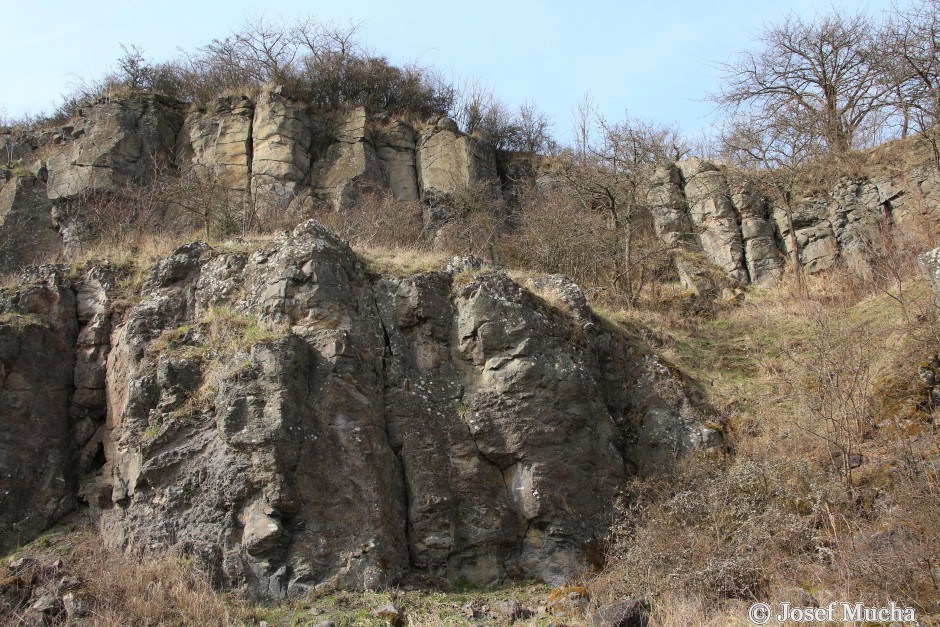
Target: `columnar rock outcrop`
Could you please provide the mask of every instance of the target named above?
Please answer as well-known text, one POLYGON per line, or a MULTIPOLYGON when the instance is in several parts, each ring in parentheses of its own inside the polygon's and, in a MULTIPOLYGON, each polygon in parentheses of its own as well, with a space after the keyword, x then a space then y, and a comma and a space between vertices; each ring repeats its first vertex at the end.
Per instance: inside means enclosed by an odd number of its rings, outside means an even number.
POLYGON ((177 142, 180 165, 190 165, 201 179, 215 181, 230 189, 249 192, 250 186, 253 150, 252 129, 255 104, 245 96, 231 96, 218 99, 204 111, 193 111, 187 115, 177 142))
POLYGON ((106 411, 104 362, 109 350, 111 312, 107 304, 116 284, 112 271, 106 266, 90 268, 82 281, 73 280, 68 265, 48 265, 26 271, 15 288, 0 290, 0 553, 5 553, 35 537, 78 505, 79 478, 96 464, 102 452, 103 425, 106 411))
POLYGON ((685 246, 701 251, 710 262, 741 283, 773 284, 782 273, 786 262, 792 258, 792 248, 795 241, 800 262, 806 271, 813 273, 833 269, 837 264, 863 263, 868 249, 883 227, 894 226, 916 238, 936 232, 940 224, 940 173, 923 166, 887 179, 852 181, 843 178, 825 194, 815 194, 793 199, 789 207, 760 196, 741 175, 699 158, 660 167, 653 176, 647 197, 657 234, 669 246, 685 246))
POLYGON ((62 243, 51 215, 52 203, 46 195, 46 182, 31 174, 13 176, 7 181, 0 172, 0 270, 17 270, 31 263, 57 257, 62 248, 62 243))
POLYGON ((693 158, 677 164, 683 180, 683 189, 688 207, 690 220, 695 229, 696 238, 710 260, 729 275, 741 282, 747 282, 748 278, 744 265, 744 259, 739 217, 731 201, 727 180, 714 164, 704 160, 693 158))
POLYGON ((495 195, 500 193, 495 152, 491 145, 459 132, 456 122, 448 118, 440 118, 434 125, 423 132, 417 144, 417 174, 423 200, 430 201, 441 198, 473 183, 478 183, 489 186, 495 195))
POLYGON ((773 285, 782 273, 784 264, 783 256, 778 247, 774 228, 769 218, 766 199, 758 195, 750 185, 745 182, 732 189, 731 201, 740 218, 740 228, 747 274, 750 281, 758 285, 773 285))
POLYGON ((336 207, 348 207, 356 201, 359 191, 365 188, 388 188, 388 178, 384 175, 374 147, 373 134, 365 109, 360 107, 348 112, 336 135, 336 141, 330 145, 324 159, 315 165, 314 179, 316 186, 315 192, 326 198, 336 207))
POLYGON ((64 279, 67 267, 51 266, 26 277, 17 291, 0 293, 0 552, 4 553, 36 536, 75 506, 76 474, 72 466, 73 447, 70 440, 68 415, 73 384, 73 369, 78 328, 75 312, 75 296, 64 279))
POLYGON ((300 103, 288 100, 273 92, 265 92, 255 106, 251 131, 252 139, 251 191, 256 197, 277 198, 289 198, 295 196, 309 177, 313 160, 314 139, 320 130, 317 120, 309 108, 300 103))
MULTIPOLYGON (((245 96, 222 96, 201 109, 154 95, 85 103, 78 116, 60 129, 0 133, 0 157, 4 164, 19 164, 35 174, 42 172, 42 195, 18 193, 11 216, 55 223, 60 232, 55 248, 75 257, 89 233, 78 211, 61 211, 60 204, 84 201, 99 193, 122 194, 130 187, 149 184, 155 177, 190 171, 203 185, 218 186, 218 195, 205 188, 198 193, 243 207, 251 216, 306 205, 313 196, 337 208, 354 204, 361 189, 388 190, 398 199, 437 202, 465 186, 481 182, 499 197, 500 187, 495 148, 487 143, 460 132, 454 120, 439 118, 417 128, 402 120, 380 116, 373 119, 361 106, 337 115, 319 114, 303 103, 288 99, 277 89, 261 93, 255 101, 245 96), (39 217, 39 200, 48 205, 39 217)), ((0 257, 0 271, 16 270, 18 261, 0 257)), ((48 237, 35 250, 45 252, 48 237)), ((18 233, 20 239, 33 235, 18 233)))

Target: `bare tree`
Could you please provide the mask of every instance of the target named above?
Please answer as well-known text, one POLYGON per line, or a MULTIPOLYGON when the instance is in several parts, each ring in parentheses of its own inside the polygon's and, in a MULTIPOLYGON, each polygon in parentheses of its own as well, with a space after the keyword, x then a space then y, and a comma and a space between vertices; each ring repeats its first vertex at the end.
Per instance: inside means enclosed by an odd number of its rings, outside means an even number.
POLYGON ((586 98, 575 123, 579 136, 577 146, 564 170, 564 177, 585 211, 602 211, 608 214, 610 227, 617 233, 621 255, 613 285, 622 289, 629 303, 635 302, 644 283, 643 267, 650 256, 663 251, 651 250, 639 251, 635 244, 642 231, 651 229, 651 215, 645 201, 646 195, 644 187, 658 163, 681 159, 688 151, 677 129, 627 117, 623 122, 612 123, 594 110, 589 118, 590 101, 586 98))
POLYGON ((940 118, 940 0, 923 0, 905 10, 897 9, 890 15, 885 28, 878 40, 878 58, 880 62, 884 86, 892 95, 892 104, 900 118, 901 134, 905 137, 911 129, 923 133, 931 147, 936 167, 940 170, 940 134, 936 128, 940 118))
POLYGON ((793 217, 793 197, 799 172, 809 162, 825 152, 826 146, 824 140, 806 129, 815 122, 799 107, 789 104, 774 115, 766 118, 740 115, 732 119, 723 129, 720 139, 722 156, 728 161, 747 170, 755 170, 764 172, 787 219, 789 253, 800 294, 806 296, 806 286, 793 217))
POLYGON ((552 142, 551 133, 552 122, 545 113, 538 109, 534 103, 528 101, 520 105, 516 118, 516 123, 518 130, 514 148, 523 152, 535 154, 543 152, 549 148, 552 142))
POLYGON ((765 48, 757 52, 743 52, 731 63, 721 64, 723 86, 716 99, 727 111, 747 113, 756 118, 775 118, 777 126, 790 122, 782 113, 793 114, 793 131, 821 138, 831 152, 842 153, 854 147, 859 132, 879 109, 885 107, 887 88, 879 81, 878 69, 872 54, 872 22, 865 14, 844 15, 833 10, 811 21, 792 14, 782 24, 766 26, 759 39, 765 48))
POLYGON ((224 39, 215 39, 201 50, 208 60, 219 65, 237 69, 250 85, 262 85, 267 83, 282 84, 296 71, 294 65, 299 55, 297 41, 289 27, 281 23, 276 23, 260 15, 246 19, 241 30, 224 39))

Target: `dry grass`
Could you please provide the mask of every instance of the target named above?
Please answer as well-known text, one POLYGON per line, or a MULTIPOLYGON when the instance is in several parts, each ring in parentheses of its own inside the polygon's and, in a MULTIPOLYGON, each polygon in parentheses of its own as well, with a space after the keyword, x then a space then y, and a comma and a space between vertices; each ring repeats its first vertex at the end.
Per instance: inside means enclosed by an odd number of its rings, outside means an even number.
MULTIPOLYGON (((3 561, 0 573, 15 559, 28 558, 27 568, 16 571, 16 581, 10 589, 16 595, 37 596, 37 591, 61 595, 63 578, 71 579, 70 590, 81 603, 86 614, 80 624, 95 626, 145 626, 165 625, 188 626, 219 626, 257 624, 257 613, 248 604, 221 595, 212 589, 207 577, 186 560, 172 555, 138 559, 105 547, 84 521, 78 530, 62 529, 48 533, 3 561)), ((25 608, 0 605, 0 621, 7 625, 27 624, 25 608)), ((65 616, 61 616, 56 624, 63 624, 65 616)))
POLYGON ((376 247, 360 248, 356 247, 356 252, 369 272, 380 275, 389 275, 399 277, 405 277, 424 272, 442 271, 451 257, 445 252, 428 251, 417 248, 376 247))
POLYGON ((940 618, 940 498, 940 426, 920 374, 940 347, 940 322, 929 285, 914 272, 911 251, 896 251, 884 268, 875 264, 864 272, 841 271, 809 278, 805 295, 787 278, 778 288, 750 291, 744 304, 703 318, 679 318, 662 311, 624 311, 614 315, 621 323, 641 328, 666 357, 693 375, 726 421, 734 455, 724 464, 692 459, 672 477, 636 484, 626 505, 609 567, 590 586, 595 599, 639 595, 652 598, 655 625, 747 624, 746 609, 753 600, 809 604, 851 599, 883 606, 890 601, 913 606, 925 625, 940 618))

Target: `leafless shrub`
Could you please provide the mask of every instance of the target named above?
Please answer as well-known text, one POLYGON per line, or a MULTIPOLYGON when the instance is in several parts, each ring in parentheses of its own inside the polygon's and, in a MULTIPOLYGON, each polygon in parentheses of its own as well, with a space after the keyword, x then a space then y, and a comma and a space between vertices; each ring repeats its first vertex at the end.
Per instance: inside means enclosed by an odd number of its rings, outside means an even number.
POLYGON ((362 191, 358 196, 358 202, 335 210, 325 204, 316 213, 316 218, 329 227, 356 248, 423 248, 427 245, 423 238, 422 205, 417 202, 408 202, 396 200, 391 194, 382 190, 362 191))
POLYGON ((434 201, 439 207, 431 208, 426 219, 426 227, 433 238, 433 250, 446 251, 452 254, 472 255, 491 261, 497 261, 497 243, 507 230, 509 217, 508 208, 488 182, 471 182, 434 201), (443 218, 431 214, 441 214, 443 218))

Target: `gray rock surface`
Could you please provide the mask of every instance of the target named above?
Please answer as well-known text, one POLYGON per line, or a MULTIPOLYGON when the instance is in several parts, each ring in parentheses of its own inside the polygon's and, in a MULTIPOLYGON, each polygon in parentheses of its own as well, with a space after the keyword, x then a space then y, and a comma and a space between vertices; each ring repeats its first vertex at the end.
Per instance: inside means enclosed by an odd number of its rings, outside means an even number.
POLYGON ((459 132, 454 121, 443 117, 434 127, 429 128, 422 133, 417 143, 417 174, 422 200, 433 202, 473 183, 478 183, 488 187, 498 196, 500 192, 495 150, 490 144, 459 132))
POLYGON ((365 108, 359 107, 348 112, 337 134, 337 141, 331 144, 324 159, 316 164, 314 176, 317 193, 328 198, 334 207, 349 207, 356 202, 361 191, 369 189, 376 190, 388 187, 388 179, 385 175, 373 144, 372 134, 365 108))
POLYGON ((793 204, 789 211, 783 206, 774 206, 772 213, 772 218, 788 260, 792 254, 792 243, 795 236, 800 261, 807 272, 814 273, 830 269, 835 265, 839 257, 838 243, 829 218, 829 200, 821 197, 809 197, 793 204), (791 220, 794 233, 791 237, 791 220))
POLYGON ((62 249, 62 243, 51 215, 52 202, 47 198, 45 182, 32 176, 16 176, 4 182, 0 177, 0 272, 13 272, 33 263, 40 263, 47 259, 57 257, 62 249))
POLYGON ((740 226, 747 272, 750 282, 762 286, 774 285, 784 270, 784 258, 776 242, 774 228, 769 219, 766 201, 758 195, 750 185, 743 183, 733 187, 731 197, 732 203, 740 218, 740 226))
POLYGON ((176 141, 183 122, 180 103, 156 95, 120 100, 102 100, 82 109, 80 116, 72 120, 62 133, 62 146, 48 158, 48 195, 50 199, 68 199, 91 193, 116 191, 129 184, 147 184, 163 168, 173 165, 176 152, 176 141))
POLYGON ((693 158, 677 164, 684 182, 684 192, 689 209, 690 220, 695 230, 697 241, 708 258, 716 265, 738 281, 745 283, 749 280, 744 262, 744 252, 738 214, 731 201, 729 188, 724 174, 719 171, 715 165, 707 161, 693 158))
MULTIPOLYGON (((557 276, 538 283, 544 301, 497 272, 428 273, 406 278, 369 278, 349 248, 319 224, 310 221, 255 253, 218 253, 202 243, 187 245, 157 264, 143 285, 143 300, 112 328, 106 367, 108 418, 102 433, 106 462, 99 477, 83 491, 100 510, 103 537, 118 545, 157 552, 175 547, 201 559, 221 586, 243 588, 262 598, 297 597, 313 586, 381 587, 413 571, 451 579, 493 584, 514 573, 559 583, 587 569, 597 557, 617 497, 628 475, 657 471, 691 449, 720 445, 720 436, 705 427, 694 390, 665 363, 639 349, 632 340, 593 317, 576 285, 557 276)), ((92 337, 95 298, 81 298, 80 315, 92 337)), ((101 359, 87 358, 92 373, 101 359)))
POLYGON ((416 141, 417 133, 411 125, 401 121, 395 121, 388 125, 377 128, 374 137, 377 155, 388 182, 388 187, 396 199, 407 201, 418 200, 420 196, 418 185, 416 158, 416 141))
POLYGON ((650 605, 647 600, 627 599, 606 603, 595 610, 592 616, 592 624, 596 627, 645 627, 649 624, 650 616, 650 605))
POLYGON ((694 233, 692 225, 690 221, 688 205, 682 187, 682 178, 678 167, 674 164, 666 164, 656 169, 650 182, 650 189, 647 195, 647 199, 654 217, 654 225, 658 236, 669 246, 675 246, 692 241, 694 233))
POLYGON ((187 115, 178 140, 180 166, 190 165, 202 179, 215 181, 232 190, 249 191, 252 165, 254 103, 245 96, 230 96, 217 99, 204 111, 194 111, 187 115))
POLYGON ((0 290, 0 553, 5 553, 33 538, 75 507, 76 473, 72 464, 73 446, 70 440, 68 412, 72 393, 76 338, 78 333, 75 297, 66 280, 67 266, 48 266, 27 276, 16 290, 0 290))
POLYGON ((312 163, 315 134, 322 132, 316 119, 306 106, 288 100, 273 92, 265 92, 255 105, 252 132, 251 188, 253 195, 263 203, 272 204, 281 199, 289 199, 298 193, 310 174, 312 163))
POLYGON ((935 302, 940 302, 940 248, 936 248, 922 253, 917 257, 917 261, 920 268, 928 278, 934 291, 934 298, 935 302))

